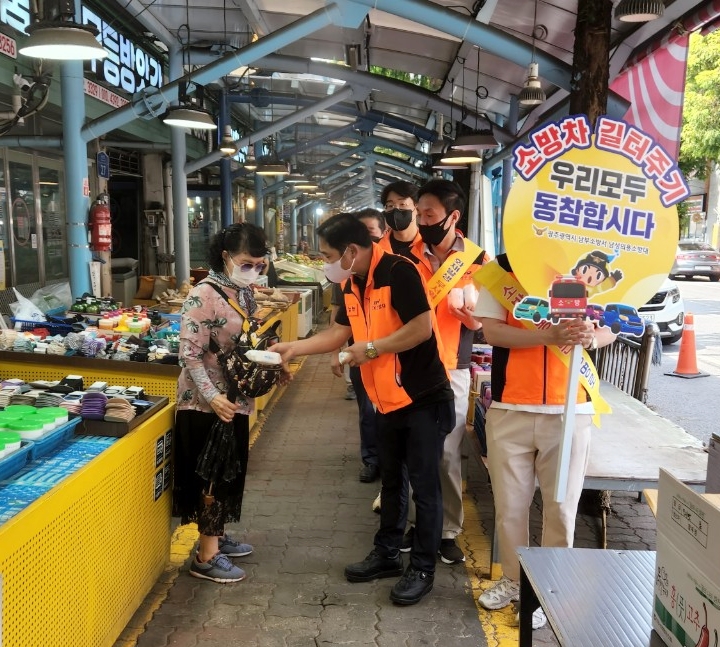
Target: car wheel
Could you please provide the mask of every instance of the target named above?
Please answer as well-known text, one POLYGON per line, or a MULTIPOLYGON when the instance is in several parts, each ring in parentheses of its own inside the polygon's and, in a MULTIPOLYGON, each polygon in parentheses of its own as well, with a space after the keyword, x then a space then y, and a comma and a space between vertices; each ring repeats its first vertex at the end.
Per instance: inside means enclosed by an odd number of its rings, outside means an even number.
POLYGON ((720 281, 720 274, 713 274, 715 275, 710 275, 710 281, 715 282, 716 282, 720 281))
POLYGON ((599 328, 600 327, 605 327, 605 321, 603 317, 600 317, 598 321, 599 328))
POLYGON ((621 324, 617 321, 610 325, 611 332, 615 334, 619 334, 622 328, 621 324))
POLYGON ((680 332, 668 337, 662 338, 661 339, 663 345, 669 345, 675 343, 681 339, 682 335, 682 331, 680 332))
POLYGON ((540 313, 539 312, 535 312, 532 317, 532 319, 535 323, 539 323, 541 319, 540 313))

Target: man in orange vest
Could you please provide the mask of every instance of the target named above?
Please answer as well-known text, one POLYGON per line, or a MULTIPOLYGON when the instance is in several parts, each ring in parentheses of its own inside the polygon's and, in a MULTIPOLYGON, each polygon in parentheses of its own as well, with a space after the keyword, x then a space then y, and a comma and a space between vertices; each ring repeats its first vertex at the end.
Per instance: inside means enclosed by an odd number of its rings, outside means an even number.
MULTIPOLYGON (((519 599, 520 568, 516 548, 529 546, 529 508, 534 496, 537 478, 543 497, 542 546, 572 547, 577 507, 582 490, 589 452, 591 424, 594 407, 585 388, 578 386, 571 454, 568 469, 566 494, 562 502, 554 502, 554 490, 565 405, 568 369, 551 348, 581 344, 585 349, 592 350, 613 343, 615 336, 608 327, 596 328, 592 322, 578 318, 562 320, 556 326, 544 322, 526 326, 512 314, 512 304, 507 297, 516 281, 506 254, 500 254, 493 262, 505 271, 496 270, 505 279, 481 288, 474 314, 481 321, 486 340, 493 346, 491 379, 492 403, 486 414, 486 427, 489 472, 492 481, 498 539, 503 576, 496 584, 482 593, 479 598, 480 605, 491 610, 504 608, 519 599)), ((534 630, 545 625, 546 617, 539 607, 533 614, 532 623, 534 630)))
MULTIPOLYGON (((462 531, 464 516, 462 499, 461 447, 465 433, 471 378, 470 371, 473 337, 480 324, 473 316, 475 290, 471 277, 486 260, 485 252, 456 229, 456 224, 462 216, 466 203, 464 192, 456 183, 442 179, 432 179, 419 189, 417 204, 419 232, 423 242, 417 267, 424 279, 431 304, 435 309, 439 333, 442 340, 442 359, 449 374, 454 395, 456 423, 454 428, 445 439, 440 471, 443 503, 443 525, 439 554, 442 562, 450 565, 465 562, 465 556, 457 541, 457 537, 462 531)), ((411 504, 409 511, 410 527, 403 541, 403 550, 409 550, 414 541, 414 527, 415 512, 411 504)))
POLYGON ((272 346, 286 362, 296 356, 331 352, 342 346, 352 334, 354 341, 345 351, 344 362, 360 367, 363 384, 378 413, 378 444, 382 484, 381 525, 374 538, 374 548, 364 560, 347 566, 344 574, 350 582, 365 582, 378 578, 402 576, 392 589, 390 600, 401 605, 415 604, 432 589, 442 524, 442 501, 439 470, 444 437, 454 426, 453 392, 438 350, 430 308, 420 274, 407 259, 385 252, 372 241, 365 225, 352 214, 337 214, 318 226, 319 249, 325 260, 325 273, 329 280, 344 284, 344 304, 338 312, 333 326, 310 338, 272 346), (403 464, 407 471, 417 509, 415 540, 406 570, 400 553, 405 517, 403 464))
POLYGON ((398 181, 386 185, 382 191, 381 198, 388 230, 379 243, 385 251, 407 257, 415 263, 419 262, 422 246, 416 219, 417 215, 416 202, 417 204, 418 186, 405 181, 398 181))

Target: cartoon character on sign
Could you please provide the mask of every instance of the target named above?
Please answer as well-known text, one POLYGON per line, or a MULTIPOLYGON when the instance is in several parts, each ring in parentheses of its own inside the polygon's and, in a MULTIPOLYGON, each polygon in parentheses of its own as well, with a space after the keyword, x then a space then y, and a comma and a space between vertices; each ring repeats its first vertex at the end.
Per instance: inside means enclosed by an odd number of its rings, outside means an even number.
POLYGON ((623 277, 622 271, 618 269, 612 270, 609 265, 617 256, 616 254, 608 254, 599 250, 595 250, 579 260, 571 272, 574 277, 586 285, 587 298, 614 288, 623 277))

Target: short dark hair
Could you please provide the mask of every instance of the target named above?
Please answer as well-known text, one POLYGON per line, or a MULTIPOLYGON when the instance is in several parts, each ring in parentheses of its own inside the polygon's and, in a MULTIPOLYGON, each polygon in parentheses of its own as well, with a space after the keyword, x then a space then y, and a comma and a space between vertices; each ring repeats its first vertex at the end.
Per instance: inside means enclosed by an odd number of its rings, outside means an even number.
POLYGON ((221 254, 226 251, 231 255, 236 255, 240 253, 245 253, 252 257, 259 258, 269 253, 265 233, 263 229, 251 223, 244 222, 233 224, 214 235, 210 241, 208 252, 208 261, 211 268, 217 272, 223 272, 225 264, 221 254))
POLYGON ((418 194, 418 200, 424 195, 428 194, 436 197, 443 205, 447 214, 457 209, 463 216, 467 199, 463 189, 456 183, 448 180, 435 178, 429 181, 420 188, 418 194))
POLYGON ((381 231, 385 231, 387 227, 386 220, 383 213, 377 209, 371 208, 365 208, 355 213, 355 216, 359 219, 371 218, 375 218, 381 231))
POLYGON ((384 206, 391 191, 403 198, 408 198, 412 199, 414 203, 417 203, 418 195, 418 188, 415 184, 405 181, 396 181, 385 186, 381 194, 381 204, 384 206))
POLYGON ((339 213, 325 220, 317 229, 317 235, 321 238, 331 247, 343 253, 349 244, 355 244, 364 248, 369 248, 372 244, 372 240, 366 226, 359 220, 356 214, 348 213, 339 213))

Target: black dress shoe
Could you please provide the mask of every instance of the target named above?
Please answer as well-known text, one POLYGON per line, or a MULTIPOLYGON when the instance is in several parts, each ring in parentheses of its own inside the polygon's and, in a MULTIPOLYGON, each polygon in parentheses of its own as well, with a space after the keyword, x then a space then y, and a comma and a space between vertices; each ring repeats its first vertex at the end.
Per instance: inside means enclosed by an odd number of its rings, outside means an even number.
POLYGON ((403 574, 403 565, 402 556, 398 553, 397 557, 391 558, 381 556, 376 550, 372 550, 362 562, 350 564, 345 568, 345 575, 347 580, 351 582, 365 582, 381 578, 394 577, 403 574))
POLYGON ((365 463, 361 469, 359 473, 359 481, 365 483, 369 483, 373 482, 378 478, 379 474, 379 469, 378 465, 365 463))
POLYGON ((399 605, 412 605, 417 603, 428 593, 432 590, 434 581, 434 574, 418 570, 411 565, 409 565, 400 580, 394 585, 390 594, 391 601, 399 605))

